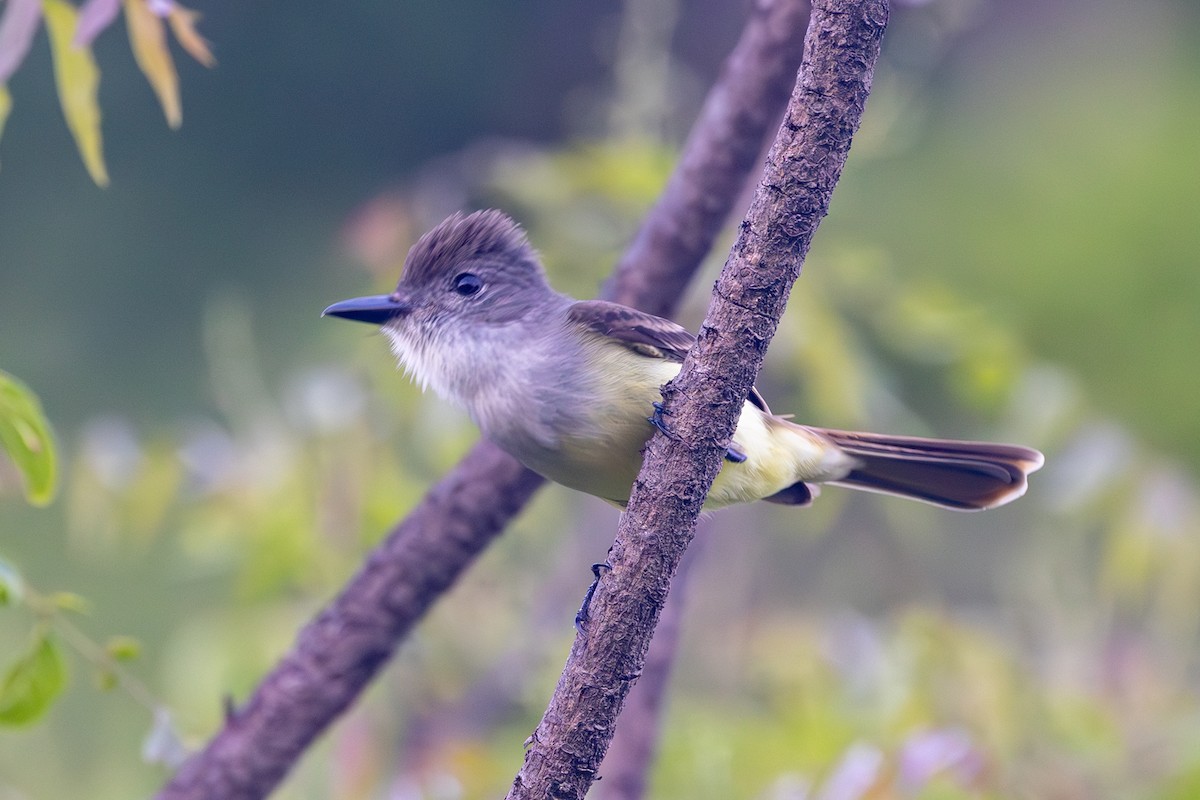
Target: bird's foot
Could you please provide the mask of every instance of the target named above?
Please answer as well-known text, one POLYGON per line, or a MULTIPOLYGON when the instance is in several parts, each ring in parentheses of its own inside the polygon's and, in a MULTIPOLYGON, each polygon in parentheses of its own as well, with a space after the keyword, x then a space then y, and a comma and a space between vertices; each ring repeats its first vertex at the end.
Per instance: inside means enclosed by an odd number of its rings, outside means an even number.
MULTIPOLYGON (((646 420, 666 437, 674 439, 678 438, 670 429, 664 418, 671 415, 670 411, 666 409, 663 403, 657 401, 652 403, 655 412, 646 420)), ((725 457, 728 462, 741 464, 747 460, 747 455, 732 446, 728 446, 725 457)))
POLYGON ((612 571, 612 566, 607 562, 599 562, 591 566, 594 578, 586 592, 581 605, 575 617, 575 626, 578 633, 582 634, 586 633, 590 617, 589 612, 592 599, 597 588, 603 571, 605 570, 612 571))
POLYGON ((665 417, 673 414, 665 406, 663 402, 656 401, 652 403, 655 412, 646 420, 665 436, 672 439, 677 438, 666 423, 665 417))

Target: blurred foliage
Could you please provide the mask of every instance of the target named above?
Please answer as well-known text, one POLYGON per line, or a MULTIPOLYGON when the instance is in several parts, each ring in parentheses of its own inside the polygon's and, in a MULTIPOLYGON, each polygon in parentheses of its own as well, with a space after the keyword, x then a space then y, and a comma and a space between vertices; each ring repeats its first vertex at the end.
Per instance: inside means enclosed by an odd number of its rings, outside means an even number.
POLYGON ((43 630, 37 632, 26 653, 10 666, 0 682, 0 726, 17 726, 29 724, 42 716, 65 686, 67 678, 65 665, 59 649, 54 639, 43 630))
POLYGON ((50 428, 36 396, 21 381, 0 370, 0 446, 21 474, 26 498, 30 503, 40 506, 47 505, 53 498, 56 486, 56 456, 50 428))
MULTIPOLYGON (((1189 798, 1200 792, 1200 629, 1200 500, 1192 344, 1200 339, 1196 315, 1194 125, 1200 20, 1188 4, 992 4, 945 0, 897 10, 865 126, 759 381, 773 408, 819 424, 1018 441, 1046 449, 1050 460, 1019 504, 970 516, 829 489, 804 512, 765 506, 730 509, 708 519, 651 794, 655 798, 1189 798), (1108 113, 1117 96, 1135 104, 1136 114, 1108 113), (1112 59, 1132 46, 1145 60, 1112 59)), ((667 68, 620 35, 627 26, 542 4, 502 30, 492 12, 475 8, 450 40, 446 16, 380 5, 314 11, 319 37, 300 18, 231 7, 211 16, 229 80, 167 151, 147 133, 136 138, 103 209, 37 177, 0 218, 5 285, 0 360, 36 385, 63 435, 63 502, 45 511, 8 501, 16 481, 0 482, 2 544, 0 634, 5 669, 39 639, 21 573, 86 593, 91 613, 57 612, 47 632, 102 685, 153 686, 153 691, 65 691, 40 725, 0 735, 0 796, 131 797, 152 791, 167 765, 221 724, 223 697, 241 700, 372 545, 475 440, 468 421, 397 374, 384 341, 361 327, 316 321, 323 304, 393 284, 407 245, 451 209, 500 205, 525 222, 559 289, 591 296, 670 172, 675 150, 668 142, 723 51, 700 28, 734 31, 715 4, 685 15, 664 1, 658 10, 680 25, 667 68), (585 85, 579 29, 591 25, 621 58, 673 72, 625 82, 615 99, 585 85), (251 73, 297 106, 293 115, 252 90, 251 73), (574 128, 536 116, 549 99, 568 109, 574 128), (606 127, 578 136, 584 107, 606 127), (9 218, 41 231, 35 248, 18 228, 9 218), (386 48, 392 69, 369 59, 386 48)), ((616 514, 601 503, 550 487, 437 607, 364 699, 302 763, 280 798, 477 798, 504 792, 561 667, 589 569, 611 541, 616 514)), ((680 315, 694 329, 723 254, 720 244, 680 315)), ((5 178, 27 167, 18 158, 17 114, 10 122, 5 178)))
POLYGON ((100 123, 101 116, 97 96, 100 73, 89 48, 76 46, 74 41, 78 18, 75 8, 64 0, 43 0, 45 19, 54 58, 56 84, 64 116, 88 172, 97 185, 106 186, 109 180, 103 156, 100 123))
POLYGON ((0 135, 12 104, 6 83, 22 63, 31 46, 40 21, 44 19, 52 51, 57 90, 63 114, 88 173, 98 186, 108 186, 109 179, 104 158, 98 97, 100 72, 92 53, 92 41, 114 21, 120 9, 124 8, 131 48, 139 67, 157 94, 170 128, 178 128, 182 122, 179 82, 166 37, 168 24, 178 43, 195 60, 209 67, 216 64, 207 44, 196 30, 197 14, 172 0, 88 0, 80 9, 66 0, 9 0, 0 11, 0 135))

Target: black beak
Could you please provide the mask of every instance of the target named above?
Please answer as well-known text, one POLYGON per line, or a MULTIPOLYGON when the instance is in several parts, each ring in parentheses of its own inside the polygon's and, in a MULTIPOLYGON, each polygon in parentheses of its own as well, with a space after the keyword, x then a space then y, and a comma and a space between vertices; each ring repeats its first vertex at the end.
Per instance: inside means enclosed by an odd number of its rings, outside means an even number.
POLYGON ((382 325, 397 316, 405 315, 411 310, 411 306, 399 296, 392 294, 361 297, 335 303, 324 310, 321 316, 335 316, 357 321, 382 325))

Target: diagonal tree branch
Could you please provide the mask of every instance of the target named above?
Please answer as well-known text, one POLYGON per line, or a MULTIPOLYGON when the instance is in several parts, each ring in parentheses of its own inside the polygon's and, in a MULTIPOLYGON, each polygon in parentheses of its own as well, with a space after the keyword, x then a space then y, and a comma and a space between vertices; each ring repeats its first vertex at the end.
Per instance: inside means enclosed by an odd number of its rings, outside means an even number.
MULTIPOLYGON (((191 757, 156 796, 161 800, 251 800, 269 795, 312 742, 353 703, 419 619, 517 513, 543 480, 485 441, 476 446, 379 545, 356 576, 299 634, 295 645, 265 677, 245 704, 230 711, 225 724, 202 749, 191 757)), ((709 97, 666 193, 647 217, 634 243, 640 254, 625 257, 607 297, 667 314, 710 246, 753 167, 763 138, 785 101, 795 73, 795 55, 804 24, 803 0, 767 0, 760 2, 709 97), (654 280, 634 280, 633 275, 654 268, 654 280)))
POLYGON ((677 377, 662 390, 673 434, 656 433, 648 445, 641 470, 609 556, 609 565, 592 600, 590 625, 577 638, 546 713, 534 733, 523 765, 508 796, 509 800, 582 799, 596 776, 630 686, 640 677, 649 643, 681 556, 691 540, 704 499, 720 467, 737 420, 820 220, 825 214, 863 112, 888 15, 887 0, 818 0, 813 7, 799 79, 784 122, 769 155, 763 178, 716 287, 705 322, 677 377))
POLYGON ((632 686, 601 767, 604 780, 594 785, 592 793, 598 800, 639 800, 646 794, 651 768, 657 757, 661 723, 670 679, 682 630, 688 584, 707 540, 702 533, 693 540, 674 575, 671 592, 667 597, 646 656, 645 663, 636 683, 632 686))

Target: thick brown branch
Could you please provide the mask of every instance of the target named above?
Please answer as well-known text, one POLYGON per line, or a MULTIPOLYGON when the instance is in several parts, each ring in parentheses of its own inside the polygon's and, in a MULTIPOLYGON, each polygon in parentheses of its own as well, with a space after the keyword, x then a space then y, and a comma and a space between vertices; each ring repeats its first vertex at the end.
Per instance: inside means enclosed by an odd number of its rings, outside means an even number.
MULTIPOLYGON (((157 796, 161 800, 238 800, 264 797, 280 782, 303 752, 359 695, 413 625, 520 509, 542 480, 493 447, 482 442, 448 475, 372 554, 360 572, 322 612, 300 632, 296 644, 201 751, 192 756, 157 796)), ((764 35, 765 20, 786 28, 787 17, 778 16, 782 7, 796 8, 800 0, 773 0, 747 27, 690 138, 667 192, 643 224, 637 242, 685 243, 643 247, 623 260, 609 298, 668 314, 736 199, 750 171, 756 153, 786 98, 796 68, 772 54, 776 37, 764 35), (656 279, 640 282, 632 276, 654 268, 656 279), (744 154, 736 158, 714 158, 720 152, 744 154)))
POLYGON ((234 710, 221 730, 200 753, 188 760, 158 797, 236 800, 265 797, 321 730, 352 703, 418 619, 484 547, 496 536, 542 483, 542 479, 490 444, 481 443, 424 497, 422 501, 377 549, 338 597, 301 631, 296 643, 243 706, 234 710))
POLYGON ((632 688, 618 722, 615 734, 601 767, 604 780, 593 786, 592 795, 599 800, 638 800, 645 796, 650 771, 657 754, 661 721, 684 618, 688 580, 703 549, 704 538, 702 534, 692 542, 674 577, 672 588, 659 619, 640 678, 632 688))
POLYGON ((863 111, 888 14, 887 0, 822 0, 814 4, 800 77, 759 187, 722 274, 696 344, 676 380, 663 389, 674 435, 654 435, 609 557, 612 569, 604 574, 591 605, 591 624, 575 641, 566 666, 509 794, 509 799, 582 798, 596 776, 627 693, 643 668, 646 651, 679 560, 691 539, 701 506, 722 462, 735 425, 820 220, 824 216, 863 111))

